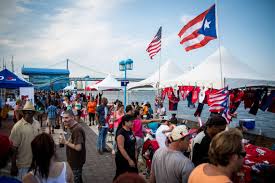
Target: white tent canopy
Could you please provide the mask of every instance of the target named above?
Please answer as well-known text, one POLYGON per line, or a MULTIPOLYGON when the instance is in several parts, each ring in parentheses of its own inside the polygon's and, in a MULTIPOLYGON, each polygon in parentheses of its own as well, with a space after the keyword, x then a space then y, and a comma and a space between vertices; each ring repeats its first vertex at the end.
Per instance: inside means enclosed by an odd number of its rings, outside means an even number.
POLYGON ((63 90, 75 90, 75 83, 73 82, 72 81, 71 85, 66 86, 63 90))
MULTIPOLYGON (((169 61, 168 61, 160 67, 160 82, 162 85, 162 81, 169 80, 179 76, 183 73, 179 68, 179 67, 174 64, 173 62, 169 61)), ((128 89, 133 89, 137 88, 150 87, 157 88, 157 85, 159 81, 159 70, 158 70, 146 79, 136 83, 131 83, 128 85, 128 89)))
POLYGON ((268 76, 264 76, 259 74, 247 65, 241 62, 236 58, 231 55, 224 47, 221 47, 221 58, 223 79, 221 80, 220 59, 219 54, 219 50, 218 50, 208 57, 200 64, 192 70, 174 79, 163 82, 163 87, 167 87, 172 86, 172 87, 186 85, 199 86, 212 87, 217 89, 222 88, 222 80, 225 84, 225 86, 229 85, 229 88, 236 88, 248 86, 275 86, 275 79, 268 76))
POLYGON ((67 86, 62 90, 74 90, 76 88, 74 86, 70 85, 68 86, 67 86))
POLYGON ((106 90, 117 90, 121 89, 121 83, 118 81, 113 77, 109 74, 105 79, 98 83, 89 87, 94 88, 97 90, 101 90, 99 91, 106 90))

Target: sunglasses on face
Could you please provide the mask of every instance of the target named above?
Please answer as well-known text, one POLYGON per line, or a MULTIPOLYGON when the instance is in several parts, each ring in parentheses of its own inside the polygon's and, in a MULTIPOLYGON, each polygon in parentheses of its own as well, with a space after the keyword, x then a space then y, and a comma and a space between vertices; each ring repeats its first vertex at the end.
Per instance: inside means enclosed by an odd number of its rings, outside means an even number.
POLYGON ((244 151, 240 152, 239 151, 238 155, 243 157, 244 158, 245 158, 247 153, 244 151))
POLYGON ((32 111, 25 111, 22 113, 27 114, 34 114, 34 112, 32 111))

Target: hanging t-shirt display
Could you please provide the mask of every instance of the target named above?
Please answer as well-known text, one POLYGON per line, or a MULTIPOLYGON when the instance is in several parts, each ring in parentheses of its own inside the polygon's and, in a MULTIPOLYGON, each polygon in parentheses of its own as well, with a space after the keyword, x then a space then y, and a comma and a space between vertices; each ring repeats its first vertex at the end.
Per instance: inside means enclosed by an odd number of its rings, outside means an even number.
POLYGON ((205 93, 205 97, 203 102, 204 104, 208 104, 209 97, 210 93, 212 93, 213 91, 213 93, 219 90, 215 89, 211 89, 213 88, 206 90, 205 93))
POLYGON ((192 92, 189 92, 188 96, 187 94, 187 99, 188 107, 194 108, 195 106, 192 102, 192 92))
POLYGON ((172 87, 169 87, 167 91, 167 94, 169 101, 173 99, 174 99, 175 95, 174 96, 174 91, 172 87))
POLYGON ((271 102, 270 106, 269 106, 267 111, 275 113, 275 98, 274 94, 275 96, 275 91, 272 91, 271 95, 270 93, 271 97, 267 98, 272 101, 271 102))
POLYGON ((177 111, 177 109, 179 100, 177 97, 173 100, 169 100, 169 111, 177 111))
POLYGON ((169 96, 168 94, 169 104, 169 111, 176 111, 178 106, 179 99, 180 98, 175 96, 173 90, 170 94, 169 96))
POLYGON ((245 109, 250 108, 251 108, 252 105, 254 101, 255 95, 255 90, 249 90, 251 89, 247 90, 244 92, 244 98, 243 96, 244 104, 245 109))
POLYGON ((230 113, 232 114, 236 111, 240 104, 243 99, 244 93, 243 91, 239 90, 233 90, 230 94, 230 106, 229 104, 230 113))
POLYGON ((200 88, 199 87, 195 87, 192 91, 192 103, 195 104, 197 102, 200 90, 200 88))
POLYGON ((196 116, 200 117, 201 115, 201 113, 203 109, 204 104, 203 103, 199 103, 197 108, 194 114, 195 117, 198 117, 196 116))
POLYGON ((199 118, 201 115, 201 113, 203 109, 205 97, 206 96, 205 93, 204 87, 201 91, 200 89, 199 96, 199 103, 197 108, 194 114, 195 118, 196 117, 198 116, 199 118))
POLYGON ((263 98, 261 102, 260 108, 262 111, 266 111, 268 107, 270 107, 272 103, 272 99, 275 98, 275 90, 272 90, 270 94, 268 96, 266 92, 266 94, 263 98))
POLYGON ((183 100, 185 100, 190 92, 193 90, 193 86, 179 86, 179 90, 181 94, 183 100))
POLYGON ((257 89, 255 93, 255 96, 253 104, 249 112, 251 114, 256 115, 258 111, 259 105, 260 102, 262 98, 262 94, 265 92, 267 92, 267 88, 266 90, 257 89))
POLYGON ((206 92, 204 88, 201 90, 200 89, 199 96, 199 103, 204 103, 205 98, 206 94, 205 95, 206 92))

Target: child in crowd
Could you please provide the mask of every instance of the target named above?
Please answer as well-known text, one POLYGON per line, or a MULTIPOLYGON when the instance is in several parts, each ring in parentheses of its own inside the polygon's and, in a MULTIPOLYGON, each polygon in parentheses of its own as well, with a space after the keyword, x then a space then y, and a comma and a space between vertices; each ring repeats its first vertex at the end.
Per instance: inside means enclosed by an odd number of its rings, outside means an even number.
POLYGON ((82 110, 81 117, 83 118, 84 122, 86 121, 88 113, 87 110, 86 106, 84 106, 82 110))

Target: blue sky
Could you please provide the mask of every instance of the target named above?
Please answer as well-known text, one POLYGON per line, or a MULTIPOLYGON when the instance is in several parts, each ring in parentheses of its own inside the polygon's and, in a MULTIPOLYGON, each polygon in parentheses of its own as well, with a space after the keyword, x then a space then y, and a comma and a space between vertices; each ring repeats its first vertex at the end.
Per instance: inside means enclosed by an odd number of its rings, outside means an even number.
MULTIPOLYGON (((134 61, 134 70, 128 73, 134 77, 145 77, 157 70, 159 58, 162 64, 169 59, 185 71, 197 65, 218 48, 218 40, 212 41, 202 48, 186 52, 179 43, 180 39, 177 35, 180 30, 187 21, 203 12, 216 2, 210 0, 183 0, 179 1, 151 0, 81 0, 77 1, 71 0, 1 0, 0 5, 0 59, 4 58, 8 62, 13 54, 18 73, 23 64, 27 67, 47 67, 53 65, 57 68, 64 68, 66 57, 75 62, 69 65, 73 76, 98 75, 105 73, 111 73, 118 76, 122 75, 118 70, 118 61, 132 57, 134 61), (145 51, 148 44, 156 33, 160 25, 163 27, 162 51, 161 56, 157 55, 153 62, 145 51)), ((261 73, 268 74, 275 77, 273 69, 275 53, 275 29, 275 0, 231 0, 229 1, 218 1, 219 29, 221 44, 240 60, 261 73)))

